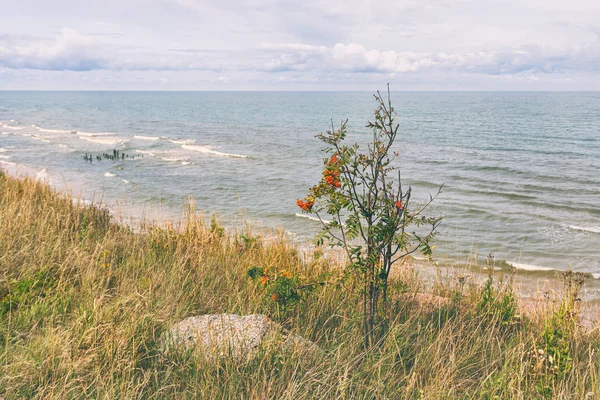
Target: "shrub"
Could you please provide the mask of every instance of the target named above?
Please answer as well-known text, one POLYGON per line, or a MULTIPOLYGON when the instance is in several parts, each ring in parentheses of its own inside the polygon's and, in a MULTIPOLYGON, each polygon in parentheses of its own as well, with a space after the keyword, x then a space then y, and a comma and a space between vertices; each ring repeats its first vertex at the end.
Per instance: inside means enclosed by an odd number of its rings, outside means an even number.
POLYGON ((297 204, 303 212, 315 214, 322 221, 323 228, 318 238, 320 245, 326 241, 333 247, 338 246, 344 250, 349 261, 347 269, 348 275, 358 280, 362 299, 362 320, 365 347, 370 347, 379 339, 386 328, 386 319, 388 280, 392 266, 406 256, 419 251, 426 257, 431 257, 433 247, 430 243, 442 218, 424 216, 424 211, 439 194, 442 188, 423 205, 415 206, 411 203, 411 188, 403 190, 399 169, 392 164, 393 158, 399 155, 391 150, 399 133, 399 125, 395 122, 396 114, 391 102, 389 87, 386 101, 379 92, 374 96, 377 103, 374 122, 369 122, 367 126, 372 132, 372 140, 363 152, 358 144, 345 145, 347 121, 342 122, 339 129, 321 133, 317 137, 328 145, 322 178, 317 185, 313 186, 305 199, 298 199, 297 204), (327 213, 333 221, 327 222, 321 217, 327 213), (397 181, 393 180, 397 171, 397 181))

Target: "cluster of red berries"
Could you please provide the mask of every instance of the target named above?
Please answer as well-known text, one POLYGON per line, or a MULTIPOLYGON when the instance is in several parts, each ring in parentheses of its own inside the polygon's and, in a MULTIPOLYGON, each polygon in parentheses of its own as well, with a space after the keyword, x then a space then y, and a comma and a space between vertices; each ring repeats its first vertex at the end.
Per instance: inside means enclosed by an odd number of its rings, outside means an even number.
POLYGON ((299 198, 296 202, 297 205, 304 211, 310 210, 314 204, 314 201, 308 200, 304 201, 300 199, 299 198))
MULTIPOLYGON (((341 188, 341 183, 339 179, 339 157, 336 153, 335 155, 331 156, 327 163, 327 167, 323 173, 323 179, 326 184, 337 188, 341 188)), ((297 199, 296 204, 304 211, 311 211, 315 201, 313 197, 309 197, 305 200, 297 199)), ((313 193, 316 187, 311 189, 313 193)))
POLYGON ((323 173, 324 179, 327 184, 338 188, 342 185, 339 180, 339 173, 337 165, 339 161, 337 153, 331 157, 328 163, 328 167, 323 173))

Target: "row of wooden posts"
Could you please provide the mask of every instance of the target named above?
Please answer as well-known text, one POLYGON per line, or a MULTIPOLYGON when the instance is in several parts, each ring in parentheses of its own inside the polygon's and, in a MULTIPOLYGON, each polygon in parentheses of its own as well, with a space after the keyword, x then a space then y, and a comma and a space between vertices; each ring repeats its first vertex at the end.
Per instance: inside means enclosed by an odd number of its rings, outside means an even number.
POLYGON ((101 161, 104 159, 113 160, 124 160, 127 158, 135 159, 135 156, 128 156, 130 155, 125 153, 118 151, 120 150, 113 149, 112 155, 111 153, 104 153, 101 155, 96 155, 95 157, 91 154, 85 153, 84 157, 84 161, 93 162, 94 157, 97 161, 101 161))

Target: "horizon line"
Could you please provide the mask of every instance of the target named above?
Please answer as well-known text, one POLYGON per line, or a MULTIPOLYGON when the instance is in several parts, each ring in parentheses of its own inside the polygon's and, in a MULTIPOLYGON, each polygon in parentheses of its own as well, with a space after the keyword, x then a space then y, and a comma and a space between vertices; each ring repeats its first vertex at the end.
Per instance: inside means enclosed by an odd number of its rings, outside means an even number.
MULTIPOLYGON (((363 92, 372 93, 372 90, 284 90, 272 89, 268 90, 256 89, 218 90, 203 89, 193 90, 187 90, 173 89, 169 90, 153 89, 113 89, 109 90, 105 89, 0 89, 0 93, 3 92, 172 92, 190 93, 209 92, 215 92, 232 93, 236 92, 275 93, 279 92, 310 93, 310 92, 317 93, 329 92, 336 93, 342 93, 363 92)), ((418 92, 441 93, 534 93, 598 93, 600 90, 592 89, 594 90, 471 90, 467 89, 461 90, 428 90, 391 90, 391 92, 410 92, 414 93, 418 92)))

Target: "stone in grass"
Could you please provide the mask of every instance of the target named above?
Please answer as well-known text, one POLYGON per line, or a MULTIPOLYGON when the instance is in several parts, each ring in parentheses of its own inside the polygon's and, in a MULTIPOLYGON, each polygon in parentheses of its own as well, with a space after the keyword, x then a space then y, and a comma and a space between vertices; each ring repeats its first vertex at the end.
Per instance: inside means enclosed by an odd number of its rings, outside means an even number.
POLYGON ((211 314, 186 318, 173 326, 166 334, 165 342, 168 348, 176 347, 186 349, 198 349, 207 360, 229 357, 237 361, 249 361, 257 354, 262 346, 275 345, 281 351, 295 351, 316 354, 321 352, 317 345, 310 341, 299 336, 285 332, 280 325, 270 320, 267 316, 258 314, 243 316, 232 314, 211 314))

